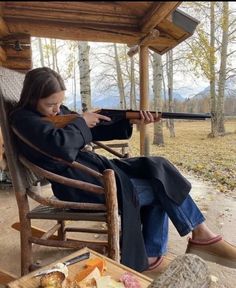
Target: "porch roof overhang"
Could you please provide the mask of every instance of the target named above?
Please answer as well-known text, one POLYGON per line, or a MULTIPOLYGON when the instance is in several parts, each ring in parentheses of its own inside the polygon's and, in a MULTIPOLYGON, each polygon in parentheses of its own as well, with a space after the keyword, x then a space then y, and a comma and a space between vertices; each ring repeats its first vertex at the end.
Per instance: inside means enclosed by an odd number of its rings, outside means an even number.
MULTIPOLYGON (((55 2, 22 2, 6 1, 0 3, 0 65, 12 69, 25 73, 32 68, 31 36, 69 40, 118 43, 124 43, 131 47, 128 54, 131 56, 140 50, 140 109, 147 110, 148 104, 148 48, 162 55, 173 48, 193 34, 199 21, 177 9, 182 1, 154 2, 150 1, 134 2, 111 1, 107 2, 103 1, 93 2, 94 1, 74 2, 67 1, 55 2), (24 48, 22 51, 19 42, 24 48)), ((140 134, 140 154, 145 155, 145 147, 148 142, 147 140, 145 127, 141 127, 140 134)))
POLYGON ((6 1, 0 3, 0 42, 4 48, 11 40, 24 39, 24 35, 28 35, 37 37, 54 38, 68 40, 120 43, 124 43, 130 46, 139 45, 145 45, 157 53, 162 54, 173 48, 193 34, 199 22, 195 19, 177 9, 182 1, 163 2, 141 1, 142 2, 103 1, 95 2, 91 1, 77 2, 63 1, 23 2, 6 1))

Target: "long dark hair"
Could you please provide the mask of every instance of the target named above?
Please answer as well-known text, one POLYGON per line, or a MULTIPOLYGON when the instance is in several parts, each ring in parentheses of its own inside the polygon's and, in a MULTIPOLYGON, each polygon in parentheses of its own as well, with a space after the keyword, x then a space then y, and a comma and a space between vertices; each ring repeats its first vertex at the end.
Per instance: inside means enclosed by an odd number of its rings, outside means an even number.
POLYGON ((62 91, 66 89, 64 82, 62 78, 58 73, 51 69, 47 67, 42 67, 40 68, 36 68, 28 71, 25 77, 23 84, 23 88, 21 92, 20 99, 16 107, 16 109, 27 107, 27 108, 35 110, 37 106, 38 101, 42 98, 46 98, 52 94, 62 91))

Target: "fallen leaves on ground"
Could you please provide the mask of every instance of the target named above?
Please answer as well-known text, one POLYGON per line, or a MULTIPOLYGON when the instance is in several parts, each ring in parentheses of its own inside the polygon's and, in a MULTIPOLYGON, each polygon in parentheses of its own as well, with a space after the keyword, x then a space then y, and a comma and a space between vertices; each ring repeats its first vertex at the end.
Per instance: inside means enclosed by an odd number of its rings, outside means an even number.
MULTIPOLYGON (((175 121, 175 138, 170 138, 169 131, 165 126, 165 121, 163 127, 164 140, 165 144, 164 147, 151 144, 150 151, 151 155, 156 156, 164 156, 183 171, 192 172, 203 180, 207 180, 212 182, 218 190, 224 193, 232 192, 236 192, 236 119, 225 121, 226 135, 218 138, 209 138, 208 135, 211 130, 211 126, 210 121, 175 121)), ((139 146, 140 147, 139 133, 134 127, 134 131, 132 137, 129 141, 130 151, 132 156, 140 156, 139 146)), ((152 143, 153 139, 153 125, 149 124, 148 128, 149 142, 152 143)), ((98 152, 109 157, 114 157, 107 152, 98 152)), ((107 142, 109 143, 118 142, 119 140, 107 142)))

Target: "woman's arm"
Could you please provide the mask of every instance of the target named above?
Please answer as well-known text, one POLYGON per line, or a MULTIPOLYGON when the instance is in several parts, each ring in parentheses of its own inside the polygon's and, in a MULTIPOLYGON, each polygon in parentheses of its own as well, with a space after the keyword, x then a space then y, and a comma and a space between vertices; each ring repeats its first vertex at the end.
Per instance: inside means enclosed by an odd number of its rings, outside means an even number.
POLYGON ((51 122, 43 120, 40 114, 34 112, 26 109, 22 109, 17 111, 11 116, 12 124, 24 137, 35 145, 40 149, 54 156, 63 158, 63 159, 71 161, 75 160, 77 154, 79 150, 87 144, 92 141, 92 134, 85 121, 82 117, 79 117, 74 120, 65 127, 63 128, 56 128, 51 122))
POLYGON ((119 139, 119 140, 124 139, 128 139, 131 137, 133 129, 133 125, 126 119, 125 119, 118 121, 109 125, 105 124, 99 124, 93 128, 91 129, 93 141, 105 141, 119 139))
POLYGON ((111 125, 109 125, 109 122, 102 125, 97 126, 91 130, 92 132, 94 142, 95 141, 111 140, 116 139, 128 139, 131 137, 132 133, 133 124, 148 124, 159 121, 161 119, 159 118, 154 119, 153 115, 148 111, 144 111, 140 110, 140 118, 138 119, 122 119, 117 121, 113 123, 111 120, 111 125))

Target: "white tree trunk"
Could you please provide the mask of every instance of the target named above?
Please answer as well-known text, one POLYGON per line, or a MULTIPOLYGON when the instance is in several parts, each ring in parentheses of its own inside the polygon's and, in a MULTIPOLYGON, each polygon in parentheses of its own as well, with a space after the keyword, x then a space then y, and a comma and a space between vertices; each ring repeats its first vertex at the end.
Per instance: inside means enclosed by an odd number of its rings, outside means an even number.
POLYGON ((125 93, 124 88, 124 84, 122 74, 121 68, 119 60, 117 48, 116 44, 114 44, 115 58, 116 67, 117 77, 117 81, 120 97, 120 108, 122 109, 126 109, 125 93))
POLYGON ((38 44, 40 55, 40 62, 42 67, 44 67, 45 66, 44 61, 44 56, 42 42, 41 38, 38 38, 38 44))
POLYGON ((52 69, 56 71, 55 60, 55 53, 54 48, 53 39, 50 39, 50 45, 52 53, 51 55, 52 57, 52 69))
MULTIPOLYGON (((168 97, 169 111, 172 112, 173 112, 173 52, 171 49, 167 54, 168 59, 167 63, 168 89, 168 97)), ((168 119, 170 135, 170 137, 175 137, 174 123, 174 119, 168 119)))
POLYGON ((135 110, 137 109, 136 98, 135 80, 134 61, 133 57, 132 56, 130 59, 130 109, 134 109, 135 110))
POLYGON ((216 137, 217 135, 217 123, 216 98, 216 94, 215 67, 215 60, 214 62, 215 56, 215 3, 213 0, 210 4, 210 55, 210 59, 209 63, 210 67, 210 96, 211 112, 212 116, 211 121, 211 132, 210 136, 212 137, 216 137))
MULTIPOLYGON (((162 59, 160 54, 154 53, 153 56, 153 84, 154 104, 154 108, 156 112, 161 111, 162 111, 162 63, 162 59)), ((164 141, 162 125, 162 121, 154 123, 154 131, 153 144, 155 144, 159 146, 164 146, 164 141)))
POLYGON ((74 104, 74 111, 77 111, 77 87, 76 82, 77 84, 76 79, 76 69, 75 64, 74 62, 73 69, 73 89, 74 95, 73 99, 75 100, 73 100, 74 104))
POLYGON ((55 51, 54 55, 55 59, 55 64, 56 70, 60 75, 60 70, 58 64, 58 59, 57 54, 58 56, 57 40, 55 38, 54 41, 54 53, 55 51))
POLYGON ((51 67, 50 54, 48 47, 47 38, 45 38, 45 45, 47 48, 46 47, 46 52, 47 66, 50 67, 51 67))
POLYGON ((89 57, 89 52, 90 48, 87 41, 80 41, 78 42, 79 54, 79 61, 80 81, 80 86, 81 102, 82 110, 83 112, 91 109, 91 95, 90 76, 89 57))
POLYGON ((218 132, 221 136, 225 133, 224 120, 224 96, 225 92, 226 72, 227 51, 229 36, 228 38, 229 22, 229 3, 227 2, 223 2, 223 13, 222 18, 223 16, 222 35, 222 39, 221 58, 218 87, 219 89, 218 95, 217 112, 218 117, 217 120, 217 124, 218 132))

